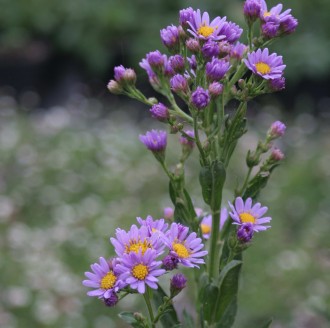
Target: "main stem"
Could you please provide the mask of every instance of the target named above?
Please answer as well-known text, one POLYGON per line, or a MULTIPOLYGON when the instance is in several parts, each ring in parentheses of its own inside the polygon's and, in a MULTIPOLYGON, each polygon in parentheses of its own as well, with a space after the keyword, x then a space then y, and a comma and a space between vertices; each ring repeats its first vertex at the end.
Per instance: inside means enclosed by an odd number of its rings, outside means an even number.
POLYGON ((142 295, 144 295, 145 302, 147 306, 151 323, 151 327, 154 328, 156 327, 154 321, 154 316, 150 300, 150 294, 149 287, 146 287, 146 292, 142 295))

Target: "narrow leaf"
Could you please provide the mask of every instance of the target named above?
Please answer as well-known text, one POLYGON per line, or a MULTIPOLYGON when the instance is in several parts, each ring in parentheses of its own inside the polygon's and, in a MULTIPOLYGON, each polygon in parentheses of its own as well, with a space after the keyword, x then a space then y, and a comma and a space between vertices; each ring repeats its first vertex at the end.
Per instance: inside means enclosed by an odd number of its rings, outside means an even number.
POLYGON ((273 320, 272 318, 270 319, 263 325, 262 326, 261 328, 270 328, 273 320))

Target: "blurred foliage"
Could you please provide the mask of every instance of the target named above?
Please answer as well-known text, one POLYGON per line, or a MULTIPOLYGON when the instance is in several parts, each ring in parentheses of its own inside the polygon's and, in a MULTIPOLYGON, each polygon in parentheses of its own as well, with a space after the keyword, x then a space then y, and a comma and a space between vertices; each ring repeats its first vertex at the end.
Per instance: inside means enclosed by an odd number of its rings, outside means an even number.
MULTIPOLYGON (((96 0, 92 1, 86 0, 14 0, 1 0, 0 25, 0 45, 2 52, 15 50, 22 51, 34 40, 42 40, 50 45, 53 51, 68 53, 85 62, 94 73, 109 70, 111 66, 122 63, 128 66, 138 67, 138 61, 148 52, 155 49, 165 50, 161 43, 159 36, 159 30, 169 25, 178 23, 178 11, 189 6, 209 11, 212 16, 223 15, 243 26, 244 22, 242 11, 242 0, 211 0, 202 2, 194 0, 189 1, 161 0, 152 1, 146 0, 96 0)), ((329 19, 330 5, 329 0, 317 0, 313 1, 305 0, 295 1, 283 0, 284 8, 292 8, 293 15, 299 19, 299 26, 294 36, 289 36, 274 47, 277 52, 283 54, 287 67, 286 73, 290 81, 297 81, 303 78, 323 78, 330 75, 330 58, 328 54, 330 47, 330 23, 329 19)), ((276 0, 267 1, 269 6, 277 4, 276 0)))
MULTIPOLYGON (((80 284, 85 270, 101 256, 113 256, 113 251, 108 238, 114 235, 116 227, 127 228, 134 222, 136 216, 146 217, 149 213, 157 218, 162 216, 162 208, 170 205, 167 189, 167 180, 153 157, 138 140, 138 134, 159 124, 145 119, 137 122, 133 112, 121 107, 107 115, 99 101, 74 94, 65 107, 54 107, 45 112, 23 113, 12 97, 0 97, 0 286, 0 326, 8 328, 29 327, 79 327, 83 328, 126 327, 116 318, 119 311, 140 309, 137 297, 127 297, 114 309, 106 308, 99 300, 85 296, 87 289, 80 284)), ((294 119, 282 117, 289 127, 287 133, 278 146, 286 153, 287 159, 275 173, 259 201, 269 206, 269 213, 273 218, 271 230, 257 235, 251 248, 246 252, 239 296, 239 314, 235 328, 259 327, 270 317, 274 317, 274 328, 329 328, 330 284, 329 223, 330 201, 329 182, 330 142, 327 124, 314 119, 309 113, 301 113, 294 119)), ((275 106, 252 108, 249 133, 242 138, 232 162, 233 166, 225 187, 225 202, 233 198, 232 190, 246 170, 243 158, 249 148, 253 148, 272 122, 282 116, 275 106)), ((194 169, 195 158, 191 157, 187 173, 187 182, 197 208, 202 206, 199 186, 194 169)), ((173 165, 179 155, 178 137, 174 135, 169 137, 168 162, 173 165)), ((179 310, 195 311, 189 305, 189 295, 183 295, 174 303, 179 310)))

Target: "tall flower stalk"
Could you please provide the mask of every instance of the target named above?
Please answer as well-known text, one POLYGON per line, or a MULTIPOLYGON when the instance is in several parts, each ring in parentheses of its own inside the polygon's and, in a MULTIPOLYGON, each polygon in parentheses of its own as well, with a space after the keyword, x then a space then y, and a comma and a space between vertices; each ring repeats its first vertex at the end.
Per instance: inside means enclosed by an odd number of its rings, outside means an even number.
POLYGON ((272 124, 264 139, 259 141, 255 149, 249 150, 246 156, 247 171, 245 177, 233 192, 233 199, 223 201, 223 189, 230 170, 230 161, 238 141, 247 132, 247 120, 248 102, 257 96, 282 90, 285 85, 283 58, 266 47, 274 41, 293 32, 298 24, 288 9, 283 12, 281 4, 269 9, 264 0, 245 0, 243 11, 247 25, 247 45, 238 41, 244 29, 222 17, 210 18, 209 13, 189 8, 179 11, 179 26, 172 25, 160 30, 161 41, 171 55, 166 55, 157 50, 149 52, 139 64, 147 73, 151 87, 168 101, 159 102, 155 97, 149 98, 136 88, 136 75, 133 69, 120 66, 115 68, 114 80, 109 81, 108 88, 112 93, 126 95, 148 105, 152 117, 165 125, 166 130, 151 130, 140 136, 140 140, 159 162, 169 179, 169 193, 173 206, 173 212, 167 208, 165 219, 154 220, 150 215, 146 220, 138 218, 139 226, 133 225, 128 232, 117 229, 115 238, 111 238, 117 257, 108 263, 102 257, 99 264, 92 265, 93 273, 87 271, 84 285, 97 289, 87 294, 103 299, 106 305, 113 306, 123 297, 131 293, 143 294, 150 318, 138 313, 126 312, 121 314, 122 318, 135 327, 156 327, 161 321, 165 327, 180 325, 171 300, 186 286, 195 283, 198 296, 194 301, 199 314, 196 322, 186 313, 185 327, 232 327, 236 317, 238 284, 242 262, 242 253, 250 246, 254 234, 269 229, 271 218, 264 216, 268 208, 255 201, 284 156, 280 149, 273 148, 273 141, 285 133, 285 124, 277 120, 272 124), (185 164, 194 148, 199 152, 200 170, 198 174, 201 188, 201 196, 205 203, 205 210, 195 208, 185 184, 185 164), (179 134, 182 152, 174 169, 168 166, 166 155, 168 133, 179 134), (173 275, 169 295, 157 285, 162 276, 183 266, 193 269, 195 273, 195 281, 189 281, 181 274, 173 275), (233 113, 228 111, 228 105, 237 107, 233 113), (179 97, 186 106, 182 108, 177 103, 179 97), (259 25, 259 33, 255 35, 255 25, 259 25), (175 222, 168 221, 173 213, 175 222))

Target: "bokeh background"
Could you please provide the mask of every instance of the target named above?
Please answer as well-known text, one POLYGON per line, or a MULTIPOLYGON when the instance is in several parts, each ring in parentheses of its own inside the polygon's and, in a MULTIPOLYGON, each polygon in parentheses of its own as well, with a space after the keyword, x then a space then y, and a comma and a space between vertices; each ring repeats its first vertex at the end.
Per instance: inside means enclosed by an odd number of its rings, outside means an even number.
MULTIPOLYGON (((243 26, 242 1, 236 0, 175 1, 171 0, 46 0, 1 0, 0 23, 0 288, 0 326, 7 328, 30 327, 93 328, 126 327, 117 318, 118 311, 138 309, 137 297, 129 297, 115 309, 107 308, 97 300, 85 297, 86 289, 81 284, 83 274, 98 257, 114 255, 108 239, 117 227, 128 228, 138 216, 152 215, 161 218, 163 206, 170 206, 166 179, 155 161, 138 140, 138 134, 160 125, 150 120, 148 108, 123 97, 110 95, 105 86, 113 74, 113 67, 122 64, 137 70, 139 87, 150 96, 155 95, 147 83, 146 75, 137 64, 149 51, 157 49, 165 52, 159 37, 159 29, 178 22, 178 10, 190 6, 210 11, 211 16, 225 16, 243 26)), ((271 231, 256 236, 254 244, 246 254, 239 296, 239 311, 235 328, 258 327, 269 317, 274 317, 273 328, 325 328, 330 326, 330 184, 330 137, 329 132, 330 110, 330 2, 326 0, 284 1, 284 7, 293 9, 293 15, 299 19, 298 31, 270 48, 283 55, 286 65, 287 88, 282 93, 261 97, 249 105, 249 131, 238 146, 226 187, 225 198, 231 201, 233 188, 244 172, 244 157, 248 149, 253 148, 274 120, 283 120, 288 127, 285 137, 276 144, 287 154, 283 164, 274 174, 259 200, 269 206, 273 218, 271 231)), ((187 180, 196 206, 203 207, 195 171, 197 158, 193 156, 188 163, 187 180)), ((171 135, 168 161, 174 165, 178 155, 178 139, 171 135)), ((176 306, 184 303, 185 295, 176 306)))

